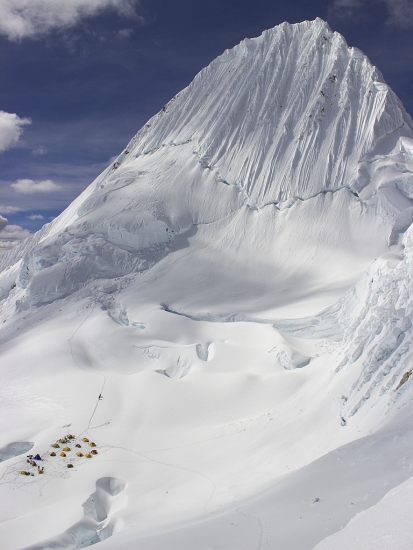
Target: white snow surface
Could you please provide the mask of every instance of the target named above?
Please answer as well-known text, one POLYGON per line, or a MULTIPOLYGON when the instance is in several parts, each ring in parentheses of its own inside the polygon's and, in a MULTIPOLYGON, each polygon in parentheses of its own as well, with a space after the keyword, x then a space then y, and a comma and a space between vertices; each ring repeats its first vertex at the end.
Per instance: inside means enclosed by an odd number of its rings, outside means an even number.
POLYGON ((0 537, 7 550, 76 549, 100 543, 103 548, 159 550, 263 549, 313 550, 411 548, 411 527, 403 508, 411 504, 413 365, 412 334, 413 238, 413 123, 401 104, 366 57, 319 19, 294 25, 283 24, 233 48, 217 58, 140 130, 120 155, 56 220, 0 258, 0 334, 2 431, 0 438, 2 519, 0 537), (52 442, 74 433, 66 457, 50 456, 52 442), (74 442, 88 449, 83 437, 95 442, 98 453, 90 459, 75 456, 74 442), (42 455, 43 475, 25 461, 27 452, 42 455))
POLYGON ((346 550, 350 548, 354 550, 410 550, 413 546, 413 522, 411 512, 413 505, 413 478, 411 478, 391 491, 376 505, 370 509, 356 516, 345 529, 330 537, 318 545, 315 550, 346 550))

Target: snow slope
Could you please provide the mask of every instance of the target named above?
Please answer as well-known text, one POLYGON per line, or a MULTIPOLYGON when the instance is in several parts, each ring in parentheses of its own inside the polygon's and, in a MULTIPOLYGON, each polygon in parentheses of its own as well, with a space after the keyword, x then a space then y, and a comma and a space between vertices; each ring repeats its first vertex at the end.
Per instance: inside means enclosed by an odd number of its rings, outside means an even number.
POLYGON ((0 257, 2 406, 5 423, 0 440, 3 459, 1 489, 4 506, 1 528, 8 549, 81 548, 102 541, 102 548, 226 548, 269 548, 310 549, 343 527, 357 513, 375 504, 392 488, 408 479, 411 471, 412 334, 413 174, 413 121, 366 57, 320 20, 293 25, 283 24, 233 48, 216 59, 140 130, 120 155, 63 214, 24 243, 0 257), (69 433, 76 434, 66 457, 50 457, 51 444, 69 433), (38 475, 19 452, 19 449, 43 455, 44 473, 38 475), (75 456, 74 442, 88 450, 84 437, 96 442, 98 454, 88 459, 75 456), (27 468, 36 475, 23 476, 18 472, 27 468))
POLYGON ((410 512, 413 504, 413 479, 409 479, 384 497, 382 501, 371 509, 353 519, 344 531, 330 537, 316 547, 316 550, 344 550, 350 547, 354 550, 373 548, 377 550, 409 550, 413 545, 413 525, 410 512))

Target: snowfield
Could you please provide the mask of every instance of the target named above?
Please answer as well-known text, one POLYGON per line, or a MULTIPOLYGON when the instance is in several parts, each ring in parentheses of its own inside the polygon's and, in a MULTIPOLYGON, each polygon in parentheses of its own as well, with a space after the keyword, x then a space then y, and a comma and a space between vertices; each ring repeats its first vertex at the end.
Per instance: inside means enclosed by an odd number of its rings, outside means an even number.
POLYGON ((79 549, 98 543, 103 549, 182 550, 342 550, 406 550, 412 547, 412 532, 413 418, 412 288, 413 284, 413 122, 375 67, 322 20, 292 25, 285 23, 240 44, 217 58, 142 128, 113 163, 59 217, 17 247, 0 256, 0 334, 2 431, 0 439, 2 519, 0 537, 6 550, 79 549))

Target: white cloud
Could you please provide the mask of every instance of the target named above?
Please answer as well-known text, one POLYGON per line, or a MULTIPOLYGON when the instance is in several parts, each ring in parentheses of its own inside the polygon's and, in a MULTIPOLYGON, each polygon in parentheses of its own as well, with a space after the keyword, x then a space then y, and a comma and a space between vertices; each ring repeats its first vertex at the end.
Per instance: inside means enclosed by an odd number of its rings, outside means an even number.
POLYGON ((22 241, 4 241, 0 240, 0 254, 6 252, 6 251, 16 247, 22 241))
POLYGON ((43 215, 39 214, 32 214, 29 216, 27 216, 27 219, 29 219, 33 221, 36 220, 42 220, 44 219, 43 215))
POLYGON ((47 148, 43 146, 39 145, 41 146, 38 146, 31 151, 31 154, 35 156, 43 155, 47 153, 47 148))
MULTIPOLYGON (((0 153, 16 146, 19 140, 19 138, 23 130, 22 126, 32 123, 29 118, 20 118, 17 114, 0 111, 0 153)), ((0 12, 0 22, 1 20, 1 10, 0 12)))
POLYGON ((59 191, 62 187, 51 180, 44 180, 36 182, 36 181, 29 179, 19 179, 14 183, 10 185, 17 193, 24 194, 47 193, 59 191))
POLYGON ((334 0, 328 9, 328 13, 327 14, 329 18, 338 18, 342 19, 345 18, 350 18, 354 21, 357 17, 358 8, 362 7, 365 1, 366 0, 334 0))
MULTIPOLYGON (((399 28, 413 28, 413 0, 374 0, 385 4, 390 18, 386 21, 387 25, 399 28)), ((334 0, 330 6, 328 12, 328 16, 331 17, 351 18, 354 20, 357 16, 357 9, 368 5, 367 0, 334 0)))
POLYGON ((7 224, 5 228, 0 232, 0 239, 15 240, 22 241, 30 235, 29 231, 17 225, 11 225, 7 224))
POLYGON ((3 205, 0 205, 0 214, 12 214, 23 211, 24 210, 19 207, 3 205))
POLYGON ((2 216, 0 214, 0 232, 7 226, 8 222, 8 220, 2 216))
POLYGON ((115 10, 121 15, 129 17, 138 17, 134 7, 139 0, 0 0, 0 32, 4 34, 11 40, 17 40, 27 37, 34 37, 46 33, 51 30, 68 27, 74 25, 82 18, 96 15, 106 9, 111 8, 115 10))
POLYGON ((346 8, 361 7, 363 4, 363 0, 335 0, 333 4, 335 8, 346 8))
POLYGON ((118 37, 122 39, 127 38, 133 33, 133 29, 131 28, 125 28, 118 31, 118 37))
POLYGON ((404 28, 413 28, 413 0, 384 0, 388 10, 390 17, 388 21, 388 24, 395 27, 404 28))
POLYGON ((7 219, 0 215, 0 253, 13 248, 19 244, 19 243, 30 235, 29 231, 17 225, 9 225, 7 219))

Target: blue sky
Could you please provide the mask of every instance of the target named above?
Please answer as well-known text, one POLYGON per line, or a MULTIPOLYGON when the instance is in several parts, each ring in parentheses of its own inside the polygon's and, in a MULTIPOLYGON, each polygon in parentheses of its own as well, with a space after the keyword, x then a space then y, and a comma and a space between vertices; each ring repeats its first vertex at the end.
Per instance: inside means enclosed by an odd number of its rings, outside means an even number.
POLYGON ((413 0, 271 0, 52 0, 0 0, 0 235, 0 251, 9 248, 59 214, 109 163, 111 158, 118 154, 140 127, 172 97, 192 80, 195 74, 226 49, 234 46, 246 37, 258 36, 264 30, 285 21, 293 23, 319 16, 327 20, 332 28, 344 35, 349 45, 359 47, 382 72, 386 80, 403 102, 409 113, 413 116, 413 0))

